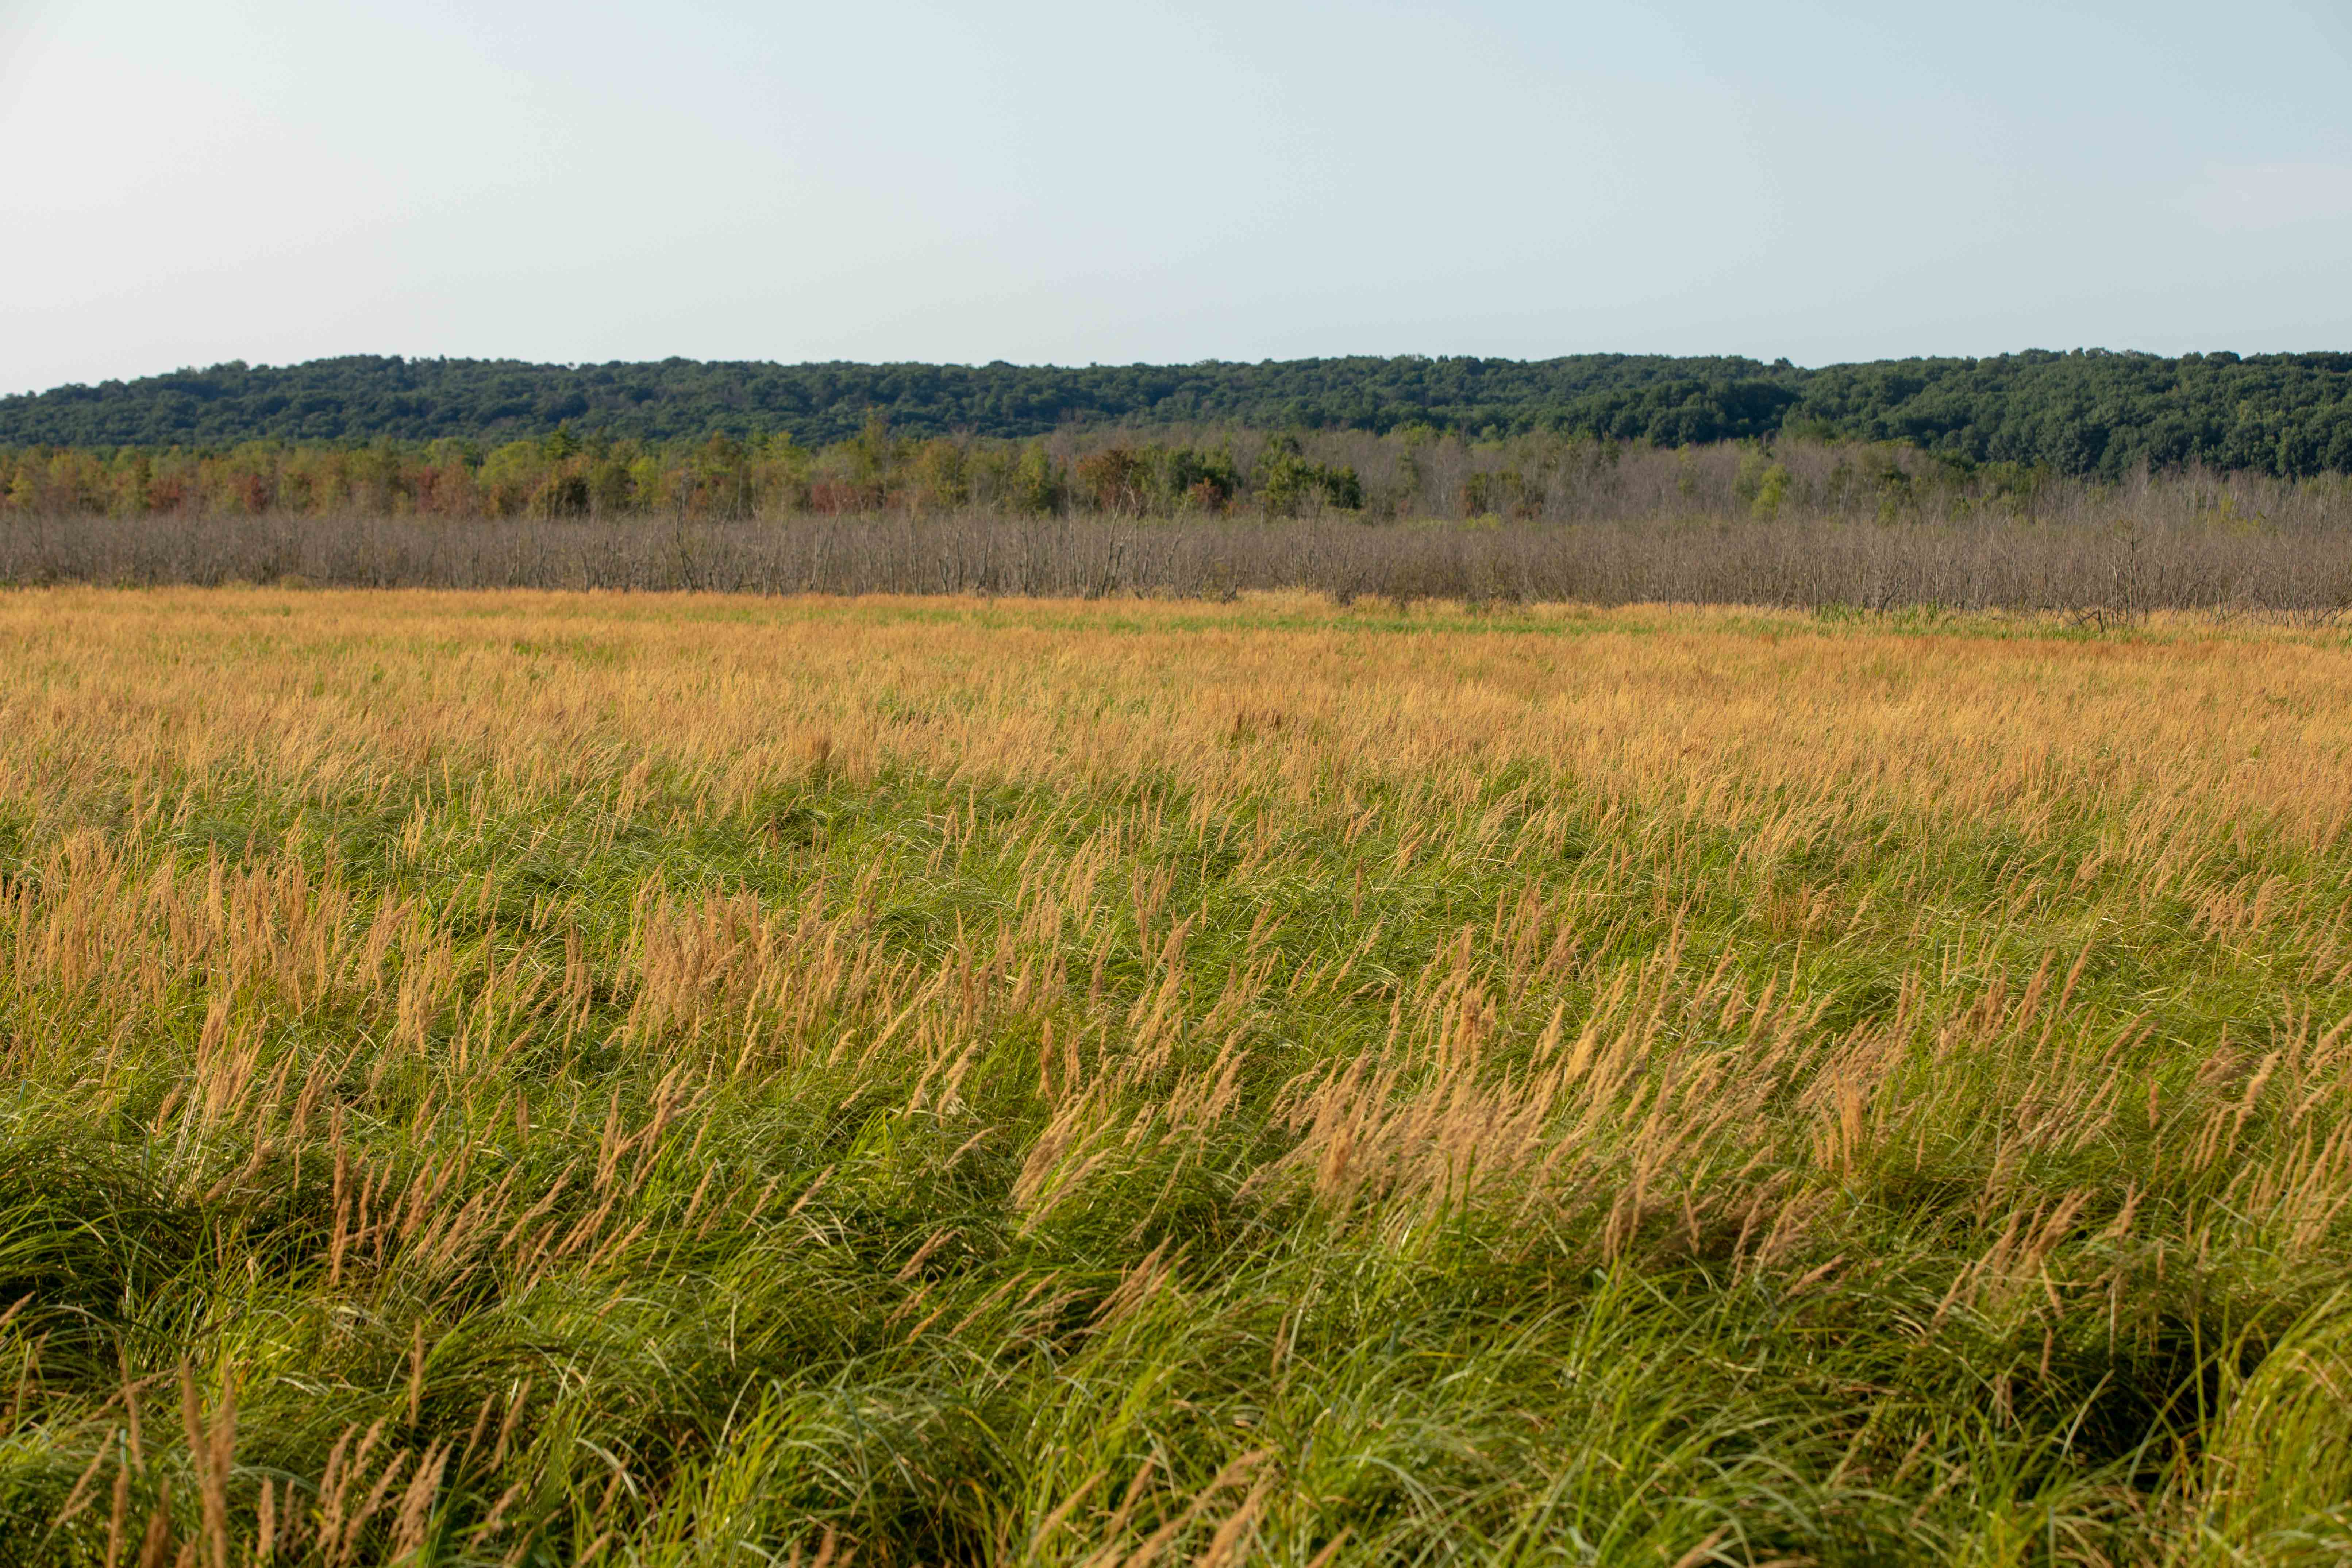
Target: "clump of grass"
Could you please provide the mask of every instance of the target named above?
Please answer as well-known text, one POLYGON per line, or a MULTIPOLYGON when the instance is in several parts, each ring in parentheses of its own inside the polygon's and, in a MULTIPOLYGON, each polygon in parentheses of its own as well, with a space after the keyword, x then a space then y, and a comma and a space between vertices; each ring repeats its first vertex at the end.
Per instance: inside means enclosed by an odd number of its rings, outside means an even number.
POLYGON ((2165 623, 2105 640, 2030 622, 1833 623, 1697 610, 1368 616, 1297 598, 1202 606, 68 591, 0 599, 0 1030, 9 1070, 0 1110, 0 1510, 20 1558, 76 1563, 1024 1563, 2336 1561, 2352 1542, 2346 1268, 2352 1235, 2352 738, 2340 638, 2165 623))

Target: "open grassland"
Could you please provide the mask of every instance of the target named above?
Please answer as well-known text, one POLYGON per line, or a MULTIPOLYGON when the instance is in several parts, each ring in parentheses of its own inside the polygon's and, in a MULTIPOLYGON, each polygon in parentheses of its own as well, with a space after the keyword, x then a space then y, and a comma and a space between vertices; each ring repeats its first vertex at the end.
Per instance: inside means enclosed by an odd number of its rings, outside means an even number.
POLYGON ((1179 605, 69 589, 0 596, 0 1556, 74 1563, 2326 1563, 2352 1551, 2352 650, 2339 634, 2162 621, 2104 638, 2034 621, 1839 620, 1726 611, 1341 611, 1306 598, 1179 605))

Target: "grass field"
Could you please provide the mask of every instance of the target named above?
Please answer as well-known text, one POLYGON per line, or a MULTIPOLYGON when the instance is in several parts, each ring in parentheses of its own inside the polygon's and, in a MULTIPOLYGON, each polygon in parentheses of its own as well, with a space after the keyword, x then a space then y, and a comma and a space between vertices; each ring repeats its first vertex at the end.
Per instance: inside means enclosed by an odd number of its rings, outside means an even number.
POLYGON ((1214 605, 71 589, 0 595, 0 1559, 79 1563, 2337 1563, 2352 1542, 2352 647, 2342 634, 2174 621, 2102 637, 2025 620, 1834 620, 1711 610, 1339 610, 1303 596, 1214 605))

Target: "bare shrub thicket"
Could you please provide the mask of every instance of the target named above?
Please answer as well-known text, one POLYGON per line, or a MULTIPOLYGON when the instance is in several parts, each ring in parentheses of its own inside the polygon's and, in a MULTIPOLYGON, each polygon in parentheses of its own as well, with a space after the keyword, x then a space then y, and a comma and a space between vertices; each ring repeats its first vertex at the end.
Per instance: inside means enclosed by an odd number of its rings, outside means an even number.
MULTIPOLYGON (((1350 599, 1718 603, 1882 610, 1923 605, 2129 617, 2151 609, 2238 611, 2329 619, 2352 607, 2352 487, 2341 479, 2295 481, 2193 471, 2104 486, 2037 473, 1973 474, 1962 484, 1931 460, 1901 449, 1783 442, 1771 451, 1730 446, 1668 451, 1551 438, 1486 444, 1330 432, 1308 438, 1310 460, 1355 467, 1365 478, 1362 511, 1310 509, 1297 519, 1189 513, 1157 518, 1089 512, 1014 514, 975 509, 769 518, 440 518, 383 514, 0 515, 0 582, 142 584, 289 581, 341 585, 1219 597, 1251 589, 1310 589, 1350 599)), ((1101 448, 1098 436, 1065 438, 1074 455, 1101 448)))
POLYGON ((2152 523, 2037 524, 1990 519, 1948 524, 1885 526, 1810 515, 1761 520, 1468 526, 1366 525, 1329 516, 1270 523, 970 515, 675 523, 448 521, 361 515, 328 519, 220 516, 192 518, 21 517, 0 521, 0 581, 16 584, 78 582, 126 585, 301 581, 323 585, 585 588, 784 593, 1223 597, 1250 588, 1308 588, 1347 601, 1365 596, 1515 602, 1713 603, 1883 610, 1918 605, 2131 616, 2155 609, 2235 610, 2328 619, 2352 606, 2352 533, 2152 523))

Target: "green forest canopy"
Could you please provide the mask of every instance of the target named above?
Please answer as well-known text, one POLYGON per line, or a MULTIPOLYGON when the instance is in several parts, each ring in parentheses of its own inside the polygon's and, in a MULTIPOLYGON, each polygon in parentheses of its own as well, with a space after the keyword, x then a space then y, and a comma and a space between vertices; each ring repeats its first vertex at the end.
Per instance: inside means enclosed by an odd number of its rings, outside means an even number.
POLYGON ((1589 354, 1531 362, 1469 357, 1373 357, 1086 368, 686 361, 568 365, 496 361, 352 356, 278 367, 229 364, 0 398, 0 447, 207 446, 247 440, 506 439, 568 427, 648 438, 784 434, 812 446, 848 438, 877 410, 899 434, 1028 437, 1070 424, 1388 429, 1420 423, 1475 437, 1551 430, 1677 445, 1790 434, 1904 442, 1968 462, 2012 462, 2113 479, 2143 461, 2158 468, 2192 463, 2289 476, 2352 471, 2352 353, 2166 357, 2092 350, 1801 367, 1739 358, 1589 354))

